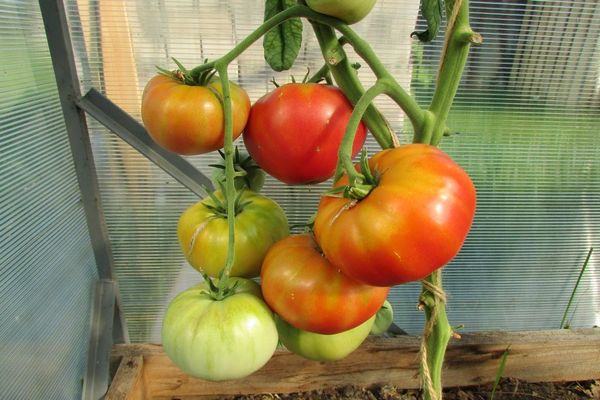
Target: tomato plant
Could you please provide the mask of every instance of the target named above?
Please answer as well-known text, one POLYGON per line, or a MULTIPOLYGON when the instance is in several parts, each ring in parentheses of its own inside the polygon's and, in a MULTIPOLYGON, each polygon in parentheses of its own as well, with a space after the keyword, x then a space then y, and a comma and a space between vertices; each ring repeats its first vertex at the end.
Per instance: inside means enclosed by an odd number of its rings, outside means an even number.
POLYGON ((281 317, 296 328, 313 332, 325 334, 339 333, 360 325, 376 313, 386 299, 389 288, 375 287, 363 284, 343 274, 323 256, 309 234, 289 236, 275 244, 268 252, 264 260, 261 273, 261 285, 264 298, 271 308, 281 317))
MULTIPOLYGON (((313 83, 290 83, 279 87, 259 99, 252 107, 243 138, 247 149, 252 157, 265 172, 285 183, 292 184, 307 184, 325 181, 333 175, 338 158, 338 149, 352 111, 352 105, 340 90, 332 86, 313 83)), ((366 137, 366 130, 362 122, 358 127, 352 151, 354 156, 362 146, 366 137)))
POLYGON ((162 343, 165 352, 174 363, 186 373, 194 377, 216 381, 241 378, 250 374, 259 369, 270 359, 278 344, 278 334, 273 315, 271 311, 260 297, 260 288, 254 281, 238 278, 231 278, 228 282, 228 292, 222 300, 215 298, 208 283, 204 282, 180 293, 170 302, 164 317, 162 331, 162 343))
POLYGON ((361 20, 371 11, 377 0, 306 0, 307 5, 312 9, 318 12, 328 15, 336 17, 348 24, 352 24, 361 20))
POLYGON ((276 315, 275 318, 280 340, 285 347, 292 352, 305 358, 317 361, 334 361, 344 358, 359 347, 369 334, 375 320, 375 316, 373 316, 361 324, 349 330, 333 334, 322 334, 301 330, 294 327, 276 315))
MULTIPOLYGON (((222 85, 219 81, 215 81, 197 85, 188 84, 181 80, 174 77, 158 74, 147 83, 143 93, 141 111, 143 123, 151 137, 161 146, 171 151, 184 155, 202 154, 217 150, 224 146, 224 131, 222 98, 223 94, 222 85)), ((242 88, 230 82, 233 113, 233 133, 234 139, 240 135, 247 121, 250 108, 250 101, 248 96, 242 88)))
MULTIPOLYGON (((316 217, 314 228, 316 238, 326 257, 349 276, 371 285, 390 286, 424 278, 451 260, 458 252, 464 242, 473 220, 476 204, 476 193, 471 179, 448 155, 433 146, 421 144, 412 144, 379 152, 369 160, 369 166, 377 183, 368 195, 359 201, 327 196, 322 197, 316 217)), ((335 184, 341 187, 347 183, 348 177, 344 177, 335 184)))
MULTIPOLYGON (((258 276, 263 258, 271 245, 288 235, 288 226, 287 219, 283 211, 276 202, 266 197, 248 190, 242 190, 236 202, 235 225, 235 260, 230 275, 249 278, 258 276)), ((181 248, 191 266, 213 277, 218 277, 225 264, 228 248, 228 235, 229 231, 223 194, 219 191, 188 208, 180 217, 178 225, 178 237, 181 248)))

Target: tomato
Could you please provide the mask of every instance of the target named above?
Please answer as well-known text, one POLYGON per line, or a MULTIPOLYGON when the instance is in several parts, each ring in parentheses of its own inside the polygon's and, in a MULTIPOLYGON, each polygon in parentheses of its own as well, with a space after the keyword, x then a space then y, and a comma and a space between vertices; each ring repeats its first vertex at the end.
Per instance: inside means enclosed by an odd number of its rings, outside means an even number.
POLYGON ((386 300, 380 309, 376 314, 375 320, 371 329, 371 334, 376 335, 382 335, 387 332, 393 322, 393 309, 390 303, 386 300))
POLYGON ((276 323, 281 343, 290 351, 305 358, 317 361, 333 361, 341 359, 347 356, 359 347, 369 334, 376 316, 373 316, 358 326, 346 331, 335 334, 328 335, 300 330, 294 327, 276 315, 276 323))
POLYGON ((221 300, 215 300, 208 292, 208 284, 204 282, 180 293, 170 302, 164 317, 162 331, 162 344, 165 352, 172 361, 186 373, 194 377, 216 381, 241 378, 259 370, 270 358, 278 345, 278 334, 273 315, 271 311, 260 297, 260 289, 255 282, 243 279, 231 278, 227 284, 234 293, 221 300))
MULTIPOLYGON (((327 258, 349 276, 371 285, 390 286, 421 279, 450 261, 459 251, 472 224, 476 205, 476 194, 472 181, 463 169, 446 154, 435 147, 422 144, 410 144, 398 148, 381 151, 371 158, 368 164, 378 183, 368 195, 357 202, 346 198, 322 197, 315 220, 314 229, 316 239, 327 258)), ((334 186, 340 186, 349 183, 345 175, 334 186)))
MULTIPOLYGON (((245 189, 241 195, 235 217, 235 256, 231 276, 235 276, 251 278, 259 276, 262 261, 267 251, 274 243, 288 235, 288 226, 287 219, 283 211, 276 202, 266 197, 245 189)), ((214 192, 214 198, 209 196, 187 209, 180 217, 177 230, 181 248, 191 266, 213 277, 217 277, 225 264, 228 248, 228 225, 225 205, 219 203, 224 201, 222 192, 214 192)))
POLYGON ((371 11, 377 0, 306 0, 307 5, 312 9, 320 13, 321 13, 339 18, 347 24, 352 24, 361 20, 371 11))
POLYGON ((296 328, 323 334, 330 334, 342 332, 360 325, 376 313, 386 299, 389 289, 366 285, 344 275, 323 256, 309 234, 289 236, 272 246, 264 260, 261 273, 261 287, 266 303, 281 317, 296 328))
MULTIPOLYGON (((338 157, 338 149, 353 108, 350 102, 339 89, 332 86, 313 83, 291 83, 279 87, 259 99, 252 107, 247 125, 243 135, 244 142, 248 151, 257 164, 273 177, 288 184, 307 184, 325 181, 333 175, 338 157)), ((366 136, 365 125, 361 122, 357 130, 353 148, 353 155, 357 153, 364 143, 366 136)))
MULTIPOLYGON (((224 121, 223 108, 221 103, 222 93, 222 87, 219 81, 212 82, 205 86, 198 86, 186 85, 180 80, 160 74, 151 79, 147 84, 143 93, 141 111, 143 123, 151 137, 161 146, 171 151, 184 155, 202 154, 220 149, 224 144, 224 121)), ((233 129, 234 139, 240 135, 247 121, 250 108, 250 101, 246 91, 231 82, 230 86, 233 114, 233 129)))

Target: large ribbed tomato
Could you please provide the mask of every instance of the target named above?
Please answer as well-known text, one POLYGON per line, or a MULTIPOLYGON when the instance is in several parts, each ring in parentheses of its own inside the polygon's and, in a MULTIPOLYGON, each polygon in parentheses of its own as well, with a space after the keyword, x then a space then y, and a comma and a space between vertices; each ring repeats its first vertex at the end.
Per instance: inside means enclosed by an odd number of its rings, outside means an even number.
MULTIPOLYGON (((277 203, 266 197, 248 190, 242 190, 234 218, 235 222, 234 236, 235 255, 231 276, 250 278, 259 276, 262 261, 270 246, 288 235, 288 225, 285 213, 277 203)), ((177 229, 180 246, 190 265, 196 269, 212 277, 218 277, 225 265, 228 251, 229 230, 222 192, 218 191, 211 197, 207 197, 187 209, 180 217, 177 229)))
MULTIPOLYGON (((147 84, 143 93, 141 111, 143 122, 150 136, 161 146, 171 151, 185 155, 201 154, 217 150, 224 146, 224 119, 222 101, 222 87, 220 81, 214 81, 204 85, 188 85, 175 78, 159 74, 152 78, 147 84)), ((234 139, 240 135, 247 121, 250 108, 250 101, 246 92, 240 87, 231 82, 230 87, 233 115, 233 131, 234 139)))
POLYGON ((363 323, 378 311, 386 299, 389 288, 375 287, 363 284, 343 274, 322 255, 312 237, 307 234, 288 237, 278 242, 270 248, 263 262, 261 273, 261 287, 265 301, 283 319, 296 328, 307 331, 324 334, 332 334, 346 331, 363 323))
POLYGON ((170 303, 165 314, 162 330, 162 342, 165 353, 184 372, 194 377, 215 381, 243 378, 261 368, 270 358, 277 347, 278 335, 272 312, 260 297, 260 289, 254 281, 238 278, 231 278, 228 282, 229 295, 219 301, 210 294, 208 282, 203 282, 178 294, 170 303))
MULTIPOLYGON (((365 198, 358 201, 337 197, 322 197, 316 217, 314 228, 316 239, 327 258, 349 276, 371 285, 390 286, 421 279, 450 261, 460 250, 472 223, 476 206, 476 194, 474 186, 467 173, 445 153, 435 147, 422 144, 410 144, 398 148, 381 151, 369 160, 369 166, 378 183, 365 198)), ((349 182, 345 175, 334 186, 342 186, 349 182)))
MULTIPOLYGON (((283 182, 290 184, 307 184, 325 181, 333 175, 338 158, 338 150, 353 108, 350 102, 338 88, 327 85, 312 83, 291 83, 279 87, 261 98, 252 106, 248 122, 243 135, 244 142, 249 153, 259 166, 272 176, 283 182)), ((366 136, 366 129, 362 121, 357 130, 353 148, 353 156, 357 153, 364 143, 366 136)))

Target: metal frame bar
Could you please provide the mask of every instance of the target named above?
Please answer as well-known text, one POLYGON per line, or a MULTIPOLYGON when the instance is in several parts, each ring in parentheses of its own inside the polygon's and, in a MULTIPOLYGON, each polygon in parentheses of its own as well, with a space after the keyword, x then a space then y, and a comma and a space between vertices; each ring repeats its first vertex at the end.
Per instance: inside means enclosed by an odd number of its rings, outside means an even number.
POLYGON ((104 96, 94 89, 82 97, 65 7, 62 0, 39 0, 67 132, 99 277, 96 287, 91 316, 87 366, 82 399, 100 399, 106 392, 110 380, 109 371, 110 352, 113 343, 129 342, 128 332, 122 310, 120 295, 114 271, 114 262, 111 245, 101 200, 100 192, 86 117, 86 112, 128 143, 151 161, 193 192, 201 196, 206 188, 211 191, 214 187, 209 179, 183 158, 160 147, 151 139, 143 126, 104 96))
POLYGON ((110 379, 110 355, 113 343, 111 339, 111 335, 106 333, 113 330, 115 303, 117 296, 117 288, 114 281, 106 279, 98 280, 94 289, 94 296, 90 321, 90 334, 88 346, 88 354, 85 379, 82 394, 82 399, 102 399, 108 390, 110 379))

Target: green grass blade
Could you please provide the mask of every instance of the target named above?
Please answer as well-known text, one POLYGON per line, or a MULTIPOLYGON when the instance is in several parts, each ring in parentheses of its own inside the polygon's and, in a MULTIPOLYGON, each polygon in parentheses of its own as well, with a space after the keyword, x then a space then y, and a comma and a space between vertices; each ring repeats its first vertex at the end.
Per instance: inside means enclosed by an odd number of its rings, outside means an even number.
POLYGON ((493 400, 497 387, 503 375, 509 353, 510 345, 503 353, 500 360, 500 364, 496 372, 496 376, 495 379, 490 396, 489 400, 493 400))
POLYGON ((584 263, 582 267, 575 285, 572 292, 566 308, 563 315, 559 328, 561 329, 565 328, 565 325, 568 313, 573 301, 581 280, 584 273, 586 269, 594 249, 590 248, 584 263))

